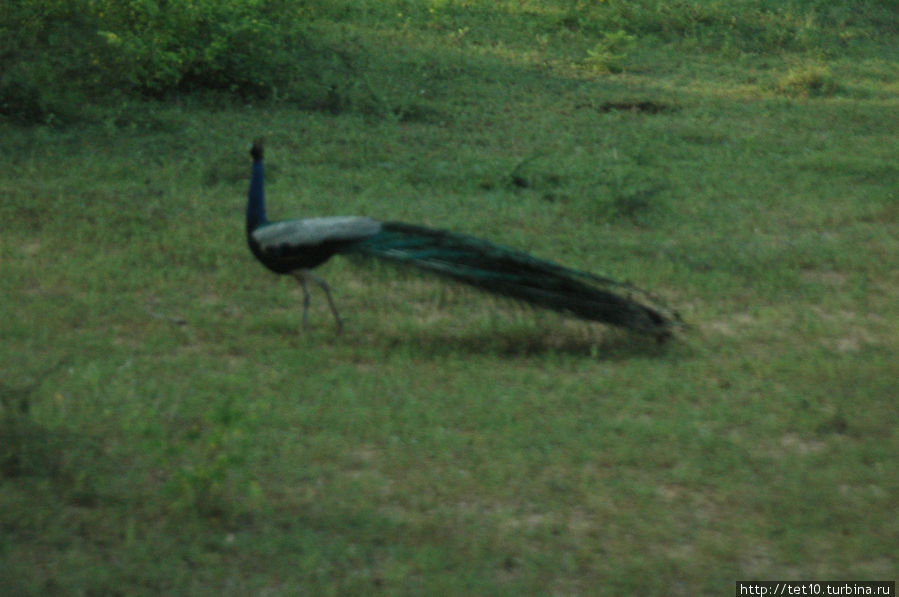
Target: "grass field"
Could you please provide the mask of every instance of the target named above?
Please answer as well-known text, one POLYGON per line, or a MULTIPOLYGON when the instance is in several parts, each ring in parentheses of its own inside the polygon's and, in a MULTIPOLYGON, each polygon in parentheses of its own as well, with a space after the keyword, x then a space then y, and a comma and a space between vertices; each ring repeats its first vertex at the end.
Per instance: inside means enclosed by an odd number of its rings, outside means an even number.
POLYGON ((0 595, 732 595, 736 579, 896 580, 899 564, 897 397, 899 393, 899 161, 899 46, 895 13, 888 2, 836 3, 792 2, 792 11, 763 10, 765 2, 358 2, 337 2, 312 15, 324 67, 304 100, 241 101, 194 95, 103 106, 105 117, 58 126, 0 121, 0 398, 0 595), (337 337, 323 295, 314 292, 310 329, 300 334, 302 294, 295 282, 268 274, 246 250, 243 225, 251 138, 266 137, 269 214, 273 218, 361 213, 475 234, 581 269, 632 282, 665 298, 691 326, 665 345, 628 333, 527 309, 441 283, 335 260, 318 270, 332 286, 348 327, 337 337))

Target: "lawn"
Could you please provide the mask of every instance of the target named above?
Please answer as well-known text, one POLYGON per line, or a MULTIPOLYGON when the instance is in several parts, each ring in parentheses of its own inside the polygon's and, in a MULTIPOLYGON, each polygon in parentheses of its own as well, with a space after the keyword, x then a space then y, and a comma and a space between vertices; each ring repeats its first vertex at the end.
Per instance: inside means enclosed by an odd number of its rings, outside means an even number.
POLYGON ((899 42, 890 2, 841 3, 691 2, 366 2, 305 3, 313 56, 302 59, 311 82, 281 96, 251 99, 224 91, 115 98, 80 118, 0 119, 0 530, 0 595, 731 595, 737 580, 896 580, 899 537, 899 416, 899 164, 899 42), (255 262, 243 239, 251 139, 266 137, 269 216, 275 218, 360 214, 464 232, 650 290, 678 311, 688 326, 669 342, 534 310, 428 278, 336 258, 316 271, 331 285, 347 326, 338 336, 323 295, 314 288, 309 330, 301 331, 302 292, 292 279, 275 277, 255 262))

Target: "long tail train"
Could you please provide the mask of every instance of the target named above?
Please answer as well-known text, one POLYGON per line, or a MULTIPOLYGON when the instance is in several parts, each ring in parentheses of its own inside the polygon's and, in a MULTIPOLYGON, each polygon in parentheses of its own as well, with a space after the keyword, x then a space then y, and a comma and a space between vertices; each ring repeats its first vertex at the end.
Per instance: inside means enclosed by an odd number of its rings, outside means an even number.
POLYGON ((609 324, 666 338, 681 323, 679 316, 653 299, 649 294, 633 286, 563 266, 475 237, 398 222, 383 222, 379 233, 344 248, 341 253, 367 255, 402 265, 410 265, 491 293, 580 318, 609 324))

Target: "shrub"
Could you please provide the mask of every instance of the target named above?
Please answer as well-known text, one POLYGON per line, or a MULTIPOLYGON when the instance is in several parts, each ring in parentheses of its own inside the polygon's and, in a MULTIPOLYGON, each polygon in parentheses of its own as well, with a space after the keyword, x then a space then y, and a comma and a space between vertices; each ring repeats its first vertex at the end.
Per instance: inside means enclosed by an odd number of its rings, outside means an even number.
POLYGON ((302 11, 298 3, 275 0, 233 0, 226 2, 211 0, 99 0, 94 4, 103 29, 98 32, 107 45, 110 75, 145 93, 162 94, 175 89, 209 88, 236 91, 244 95, 267 96, 280 86, 304 40, 302 11))
POLYGON ((586 62, 595 71, 616 73, 623 71, 623 63, 629 51, 636 41, 636 37, 628 34, 624 31, 620 30, 614 33, 606 33, 593 49, 588 50, 586 62))
POLYGON ((29 122, 82 115, 86 104, 103 104, 124 95, 164 96, 173 92, 200 89, 226 90, 243 96, 266 97, 288 90, 302 75, 301 57, 307 45, 303 4, 295 0, 232 0, 226 3, 213 0, 17 0, 5 5, 0 16, 0 112, 14 119, 29 122))
POLYGON ((0 112, 20 121, 52 120, 56 116, 77 112, 92 89, 98 93, 102 87, 95 58, 101 41, 95 36, 96 22, 85 0, 19 0, 4 4, 0 18, 0 112))
POLYGON ((797 97, 828 97, 837 93, 839 87, 833 74, 828 67, 820 66, 802 66, 792 69, 777 81, 776 88, 781 94, 797 97))

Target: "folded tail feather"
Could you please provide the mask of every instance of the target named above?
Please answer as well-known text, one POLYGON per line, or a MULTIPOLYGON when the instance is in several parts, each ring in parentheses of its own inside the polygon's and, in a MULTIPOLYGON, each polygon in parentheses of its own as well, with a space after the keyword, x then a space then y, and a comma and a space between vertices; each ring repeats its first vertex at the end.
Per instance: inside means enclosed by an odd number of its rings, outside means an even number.
POLYGON ((654 301, 645 293, 630 285, 561 266, 519 251, 466 235, 396 222, 384 222, 380 232, 347 247, 347 252, 375 257, 399 264, 409 264, 430 272, 462 282, 479 289, 540 307, 663 337, 680 323, 678 316, 654 301))

